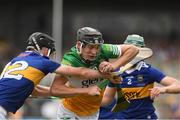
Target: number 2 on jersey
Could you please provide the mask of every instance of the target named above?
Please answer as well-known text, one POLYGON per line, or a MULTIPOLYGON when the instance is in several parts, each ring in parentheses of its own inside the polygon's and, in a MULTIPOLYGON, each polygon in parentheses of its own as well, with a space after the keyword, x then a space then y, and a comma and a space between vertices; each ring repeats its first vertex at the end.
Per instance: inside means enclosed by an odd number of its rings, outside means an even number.
POLYGON ((128 80, 127 84, 130 85, 132 84, 132 79, 128 79, 128 80))

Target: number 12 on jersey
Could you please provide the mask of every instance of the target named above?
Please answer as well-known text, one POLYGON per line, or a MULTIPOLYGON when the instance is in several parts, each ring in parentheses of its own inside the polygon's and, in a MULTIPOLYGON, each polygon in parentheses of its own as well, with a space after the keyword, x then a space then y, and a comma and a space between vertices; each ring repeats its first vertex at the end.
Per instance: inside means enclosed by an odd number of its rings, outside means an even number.
POLYGON ((13 78, 19 80, 24 76, 18 73, 18 71, 21 71, 26 69, 27 67, 28 69, 28 63, 24 61, 18 61, 12 64, 10 61, 7 65, 6 65, 2 73, 1 74, 0 79, 5 78, 13 78))

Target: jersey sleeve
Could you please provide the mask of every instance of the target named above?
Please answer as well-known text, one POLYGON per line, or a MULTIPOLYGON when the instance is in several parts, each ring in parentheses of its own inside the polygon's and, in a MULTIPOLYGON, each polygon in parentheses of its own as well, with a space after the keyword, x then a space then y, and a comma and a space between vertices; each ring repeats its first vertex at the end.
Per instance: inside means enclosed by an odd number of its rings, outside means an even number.
POLYGON ((117 45, 109 44, 103 44, 101 48, 101 50, 102 54, 108 58, 119 58, 117 57, 121 56, 121 47, 117 45))
POLYGON ((60 64, 54 61, 47 59, 45 60, 44 60, 43 64, 45 68, 47 73, 50 73, 48 72, 53 73, 60 65, 60 64))
POLYGON ((72 66, 72 63, 69 61, 65 59, 62 59, 61 64, 66 65, 72 66))
POLYGON ((151 66, 150 69, 150 73, 149 71, 151 80, 153 80, 155 82, 161 83, 160 82, 166 75, 158 69, 151 66))

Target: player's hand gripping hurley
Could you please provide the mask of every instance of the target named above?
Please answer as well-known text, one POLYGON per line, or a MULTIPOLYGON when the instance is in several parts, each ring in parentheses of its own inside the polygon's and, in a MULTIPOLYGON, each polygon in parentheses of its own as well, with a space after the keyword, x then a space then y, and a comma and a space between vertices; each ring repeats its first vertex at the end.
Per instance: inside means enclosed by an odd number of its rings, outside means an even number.
MULTIPOLYGON (((111 72, 112 77, 114 76, 117 77, 115 76, 120 76, 123 72, 130 68, 139 62, 149 58, 153 55, 153 51, 149 48, 139 48, 139 52, 134 59, 124 66, 123 66, 117 71, 111 72)), ((102 89, 104 89, 109 82, 109 80, 105 80, 107 81, 104 81, 97 85, 102 89)))

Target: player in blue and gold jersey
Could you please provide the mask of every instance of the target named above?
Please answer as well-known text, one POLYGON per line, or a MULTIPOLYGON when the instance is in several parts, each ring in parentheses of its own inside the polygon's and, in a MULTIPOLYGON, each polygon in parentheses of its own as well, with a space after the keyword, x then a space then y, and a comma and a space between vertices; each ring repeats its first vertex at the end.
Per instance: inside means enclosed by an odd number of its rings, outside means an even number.
POLYGON ((5 67, 0 77, 0 119, 5 119, 7 112, 10 112, 15 113, 23 104, 25 100, 33 91, 33 89, 37 96, 38 95, 50 95, 50 89, 39 85, 36 89, 34 89, 38 84, 41 80, 44 77, 49 73, 53 72, 65 75, 74 75, 80 77, 87 78, 102 77, 102 75, 97 71, 85 68, 75 68, 68 66, 61 66, 57 63, 49 59, 49 56, 53 54, 55 51, 55 46, 53 38, 43 33, 37 32, 35 33, 34 33, 29 37, 28 42, 27 51, 21 53, 16 57, 9 62, 5 67), (91 74, 86 74, 89 73, 91 74))
MULTIPOLYGON (((102 102, 102 106, 100 110, 100 114, 99 119, 157 119, 157 115, 156 115, 154 106, 153 105, 153 99, 159 95, 159 94, 168 93, 180 93, 180 82, 174 78, 167 76, 162 72, 156 68, 155 68, 149 64, 148 64, 143 61, 141 61, 134 66, 128 70, 125 71, 121 76, 123 79, 122 84, 116 85, 112 83, 110 83, 106 89, 102 102), (127 109, 117 112, 111 112, 112 108, 116 104, 116 100, 114 98, 116 91, 120 93, 121 88, 125 98, 130 101, 130 103, 127 109), (163 87, 154 87, 155 82, 159 83, 163 85, 163 87), (111 104, 108 106, 106 105, 111 104)), ((139 47, 145 47, 144 41, 143 37, 142 37, 138 35, 128 35, 128 36, 124 43, 127 44, 133 44, 139 47)))

